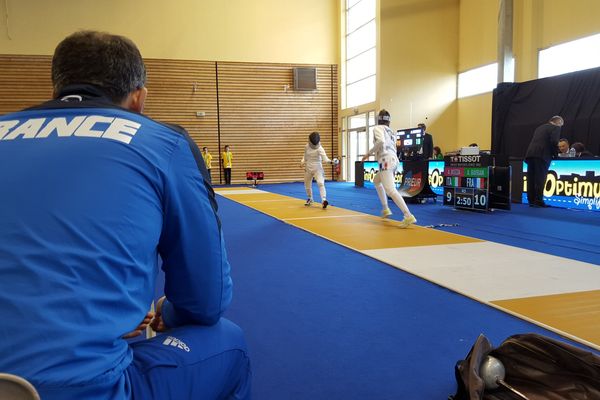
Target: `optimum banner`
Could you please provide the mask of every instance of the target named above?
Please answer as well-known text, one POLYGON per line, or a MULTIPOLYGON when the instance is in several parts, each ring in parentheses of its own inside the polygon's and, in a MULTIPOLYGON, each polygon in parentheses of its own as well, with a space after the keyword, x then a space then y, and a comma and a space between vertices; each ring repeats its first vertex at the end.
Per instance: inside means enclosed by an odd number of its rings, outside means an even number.
MULTIPOLYGON (((556 207, 567 208, 584 209, 594 211, 600 211, 600 159, 596 160, 591 159, 589 160, 555 160, 551 162, 544 190, 544 201, 549 205, 556 207)), ((527 180, 526 176, 527 168, 527 163, 523 162, 523 187, 522 202, 527 204, 527 180)))

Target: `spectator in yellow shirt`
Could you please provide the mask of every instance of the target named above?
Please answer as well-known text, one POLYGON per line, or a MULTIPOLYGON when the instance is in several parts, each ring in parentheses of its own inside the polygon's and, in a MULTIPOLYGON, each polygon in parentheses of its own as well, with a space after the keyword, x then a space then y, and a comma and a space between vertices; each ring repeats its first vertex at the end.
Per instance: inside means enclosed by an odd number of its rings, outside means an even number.
POLYGON ((231 176, 232 162, 233 156, 231 152, 230 151, 229 145, 224 146, 224 150, 221 154, 221 159, 224 171, 225 179, 225 184, 230 185, 231 183, 231 176))
POLYGON ((211 171, 212 161, 213 157, 209 152, 207 147, 203 147, 202 156, 204 160, 206 168, 207 169, 209 182, 211 182, 212 184, 211 171))

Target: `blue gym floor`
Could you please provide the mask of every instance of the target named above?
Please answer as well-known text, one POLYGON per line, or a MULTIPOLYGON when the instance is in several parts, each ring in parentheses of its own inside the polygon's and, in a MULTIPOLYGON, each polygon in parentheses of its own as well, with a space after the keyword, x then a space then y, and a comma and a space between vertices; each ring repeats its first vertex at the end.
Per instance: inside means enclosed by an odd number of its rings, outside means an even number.
MULTIPOLYGON (((535 332, 554 337, 558 336, 539 327, 467 298, 227 199, 217 196, 234 279, 234 300, 226 316, 241 326, 245 331, 251 355, 254 375, 254 399, 446 399, 456 388, 453 369, 457 360, 464 358, 479 334, 483 333, 495 344, 516 333, 535 332)), ((482 213, 455 210, 430 201, 425 204, 408 204, 421 225, 449 224, 454 226, 437 228, 460 234, 534 250, 600 265, 600 254, 596 245, 600 224, 600 214, 559 209, 538 209, 513 204, 513 210, 482 213)), ((372 189, 355 188, 352 184, 327 182, 328 198, 332 205, 377 215, 381 209, 372 189)), ((260 185, 259 189, 304 199, 305 195, 302 183, 260 185)))

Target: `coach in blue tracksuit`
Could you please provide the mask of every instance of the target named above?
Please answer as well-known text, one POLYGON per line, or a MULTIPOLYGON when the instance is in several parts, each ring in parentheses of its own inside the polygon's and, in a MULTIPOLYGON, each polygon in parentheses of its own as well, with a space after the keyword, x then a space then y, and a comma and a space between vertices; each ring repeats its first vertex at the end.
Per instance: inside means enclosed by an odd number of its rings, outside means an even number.
POLYGON ((200 153, 183 129, 159 123, 141 115, 146 95, 144 63, 136 46, 126 38, 98 32, 78 32, 61 41, 51 62, 55 99, 34 108, 0 117, 0 343, 0 370, 25 377, 33 383, 44 400, 65 399, 246 399, 250 397, 250 369, 241 329, 221 317, 230 302, 232 286, 217 207, 200 153), (163 261, 166 297, 159 301, 156 315, 147 315, 153 296, 159 254, 163 261), (165 334, 129 345, 123 337, 148 325, 165 334))

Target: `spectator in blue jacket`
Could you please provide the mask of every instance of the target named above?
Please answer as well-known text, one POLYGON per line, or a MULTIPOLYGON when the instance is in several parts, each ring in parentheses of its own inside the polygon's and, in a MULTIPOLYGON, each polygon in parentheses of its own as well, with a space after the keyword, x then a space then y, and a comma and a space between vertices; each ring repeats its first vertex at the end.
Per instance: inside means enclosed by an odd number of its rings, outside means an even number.
POLYGON ((215 199, 200 152, 184 129, 155 121, 141 114, 147 94, 145 66, 136 45, 125 37, 83 30, 67 37, 57 46, 52 61, 54 99, 38 106, 0 117, 0 187, 2 191, 0 216, 0 371, 23 376, 34 384, 44 400, 77 399, 246 399, 250 397, 250 369, 242 329, 221 317, 230 302, 232 290, 229 265, 215 199), (149 313, 160 256, 165 277, 164 296, 157 303, 157 314, 149 313), (129 343, 124 338, 138 335, 148 325, 162 333, 152 339, 129 343))

